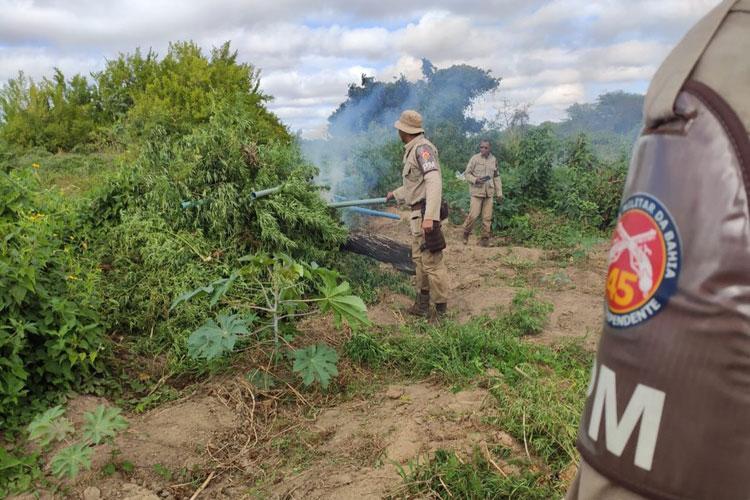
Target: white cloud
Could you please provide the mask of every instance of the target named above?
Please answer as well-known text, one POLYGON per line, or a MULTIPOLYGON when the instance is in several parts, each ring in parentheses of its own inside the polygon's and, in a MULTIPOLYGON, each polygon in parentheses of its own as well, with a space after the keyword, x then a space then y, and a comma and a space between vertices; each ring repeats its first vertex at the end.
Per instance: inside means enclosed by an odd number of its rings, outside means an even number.
POLYGON ((465 63, 490 70, 503 79, 498 92, 477 102, 473 112, 478 116, 494 117, 502 98, 531 105, 532 120, 563 117, 565 108, 602 88, 643 88, 670 49, 699 17, 717 4, 719 0, 603 0, 596 2, 580 0, 490 0, 481 3, 462 0, 436 0, 428 5, 407 4, 401 1, 353 2, 348 0, 248 2, 242 0, 186 1, 115 0, 107 2, 88 0, 0 0, 0 82, 16 76, 20 69, 36 79, 52 75, 52 67, 59 67, 68 77, 102 69, 106 61, 139 47, 165 55, 169 41, 193 40, 206 50, 230 40, 240 59, 262 69, 262 89, 276 98, 269 105, 293 130, 302 129, 306 135, 322 134, 327 117, 345 98, 349 83, 359 83, 362 72, 388 82, 402 74, 413 80, 420 78, 423 56, 439 67, 465 63))

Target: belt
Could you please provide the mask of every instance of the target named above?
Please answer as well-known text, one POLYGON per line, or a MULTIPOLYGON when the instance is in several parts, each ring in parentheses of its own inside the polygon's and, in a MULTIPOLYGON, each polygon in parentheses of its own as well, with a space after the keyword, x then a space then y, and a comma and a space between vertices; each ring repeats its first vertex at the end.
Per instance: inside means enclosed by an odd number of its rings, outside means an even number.
POLYGON ((425 201, 426 200, 421 200, 411 205, 411 210, 423 210, 426 208, 425 201))

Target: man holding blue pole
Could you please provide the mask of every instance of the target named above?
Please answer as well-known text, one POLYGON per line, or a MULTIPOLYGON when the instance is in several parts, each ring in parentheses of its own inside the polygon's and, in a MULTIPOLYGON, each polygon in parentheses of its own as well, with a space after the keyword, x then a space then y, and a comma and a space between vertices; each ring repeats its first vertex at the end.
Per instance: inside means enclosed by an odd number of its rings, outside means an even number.
POLYGON ((405 153, 403 159, 403 185, 387 194, 386 200, 394 199, 398 202, 410 205, 410 228, 412 236, 412 257, 416 270, 416 285, 418 293, 415 304, 407 311, 411 314, 424 317, 429 315, 431 294, 435 304, 437 317, 442 319, 446 315, 449 285, 447 271, 442 252, 446 245, 440 226, 440 212, 442 197, 442 181, 437 148, 424 137, 422 116, 415 110, 405 110, 394 124, 405 147, 405 153))

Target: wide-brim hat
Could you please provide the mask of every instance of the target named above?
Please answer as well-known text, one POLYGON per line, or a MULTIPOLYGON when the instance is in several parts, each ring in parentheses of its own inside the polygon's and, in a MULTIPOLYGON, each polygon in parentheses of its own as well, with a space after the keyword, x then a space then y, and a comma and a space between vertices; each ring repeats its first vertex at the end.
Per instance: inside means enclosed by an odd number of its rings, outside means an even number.
POLYGON ((422 127, 423 121, 422 117, 416 110, 404 110, 397 121, 394 122, 394 127, 409 134, 414 134, 425 133, 422 127))

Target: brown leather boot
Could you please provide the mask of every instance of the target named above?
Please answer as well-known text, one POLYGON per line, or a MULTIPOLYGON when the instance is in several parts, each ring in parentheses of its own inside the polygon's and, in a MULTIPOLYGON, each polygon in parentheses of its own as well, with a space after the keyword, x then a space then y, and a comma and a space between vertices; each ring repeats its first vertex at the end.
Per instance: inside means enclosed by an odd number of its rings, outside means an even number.
POLYGON ((435 313, 435 317, 437 320, 441 320, 445 319, 447 312, 447 303, 436 303, 435 306, 436 311, 435 313))
POLYGON ((463 233, 462 240, 462 241, 464 245, 468 245, 469 241, 469 236, 471 236, 467 233, 463 233))
POLYGON ((417 296, 415 302, 407 311, 409 314, 421 317, 425 317, 429 316, 430 310, 430 296, 429 291, 422 290, 417 296))
POLYGON ((485 237, 482 237, 480 241, 480 246, 484 247, 488 247, 490 246, 489 241, 489 239, 485 237))

